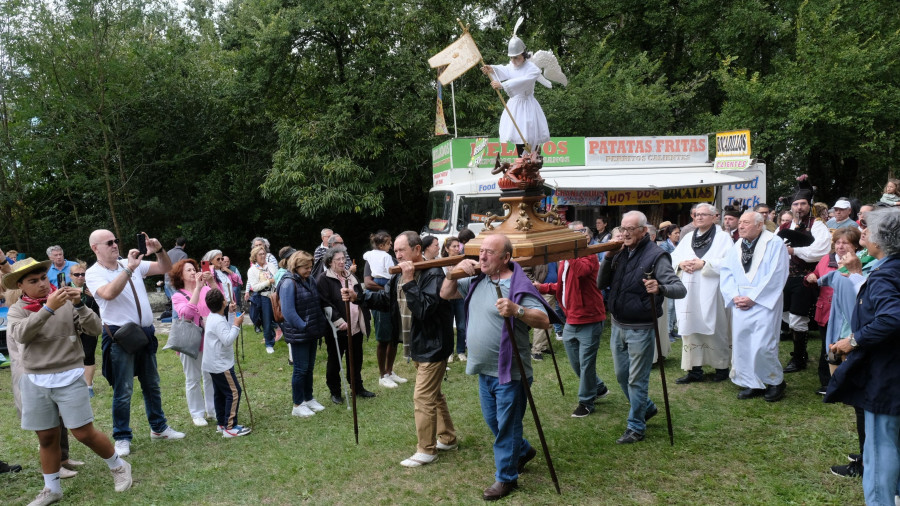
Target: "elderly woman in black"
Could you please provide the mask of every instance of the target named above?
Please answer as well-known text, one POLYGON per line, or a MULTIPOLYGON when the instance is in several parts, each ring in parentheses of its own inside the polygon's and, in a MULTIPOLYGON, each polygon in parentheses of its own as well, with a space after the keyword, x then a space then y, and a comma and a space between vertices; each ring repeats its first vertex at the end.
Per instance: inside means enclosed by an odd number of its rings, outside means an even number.
POLYGON ((362 309, 354 303, 350 303, 350 315, 346 314, 345 304, 341 297, 341 290, 347 281, 350 287, 358 285, 359 281, 344 267, 347 251, 343 245, 335 245, 326 251, 322 259, 327 269, 318 277, 317 286, 323 307, 330 307, 332 311, 331 322, 337 329, 337 347, 334 339, 329 337, 325 339, 328 355, 326 373, 326 382, 331 393, 331 399, 336 404, 344 403, 341 394, 340 361, 347 352, 349 334, 353 356, 353 370, 349 366, 349 355, 347 359, 348 382, 354 377, 356 386, 356 395, 369 398, 377 395, 365 389, 361 377, 361 367, 363 359, 363 336, 369 333, 370 315, 368 309, 362 309))

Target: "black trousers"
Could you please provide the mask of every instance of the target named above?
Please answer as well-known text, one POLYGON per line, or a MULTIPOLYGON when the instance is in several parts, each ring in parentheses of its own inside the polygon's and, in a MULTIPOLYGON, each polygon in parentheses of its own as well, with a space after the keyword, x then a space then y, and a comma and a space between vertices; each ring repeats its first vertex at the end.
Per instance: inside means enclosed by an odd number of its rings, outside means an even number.
MULTIPOLYGON (((342 396, 340 372, 340 360, 344 359, 348 385, 350 381, 350 375, 349 356, 347 356, 347 332, 338 332, 339 352, 333 335, 324 337, 327 351, 326 382, 331 394, 338 397, 342 396)), ((363 332, 358 332, 352 336, 353 370, 353 376, 356 381, 356 387, 357 393, 363 389, 363 383, 361 377, 361 369, 363 358, 363 332)))

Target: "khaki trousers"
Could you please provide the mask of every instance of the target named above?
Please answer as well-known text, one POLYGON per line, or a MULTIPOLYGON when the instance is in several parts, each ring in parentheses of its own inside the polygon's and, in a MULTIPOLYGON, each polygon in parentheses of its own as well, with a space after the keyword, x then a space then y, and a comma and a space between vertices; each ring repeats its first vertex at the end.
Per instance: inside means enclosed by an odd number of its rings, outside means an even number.
MULTIPOLYGON (((548 352, 551 345, 549 341, 550 333, 550 329, 539 329, 535 328, 533 331, 533 335, 532 354, 548 352)), ((550 293, 541 295, 551 308, 556 307, 557 305, 555 294, 550 293)))
POLYGON ((457 440, 454 426, 448 408, 445 397, 441 390, 447 361, 438 362, 414 362, 417 371, 413 398, 415 421, 418 442, 417 447, 417 452, 433 455, 437 452, 436 443, 438 439, 444 444, 451 445, 455 444, 457 440))

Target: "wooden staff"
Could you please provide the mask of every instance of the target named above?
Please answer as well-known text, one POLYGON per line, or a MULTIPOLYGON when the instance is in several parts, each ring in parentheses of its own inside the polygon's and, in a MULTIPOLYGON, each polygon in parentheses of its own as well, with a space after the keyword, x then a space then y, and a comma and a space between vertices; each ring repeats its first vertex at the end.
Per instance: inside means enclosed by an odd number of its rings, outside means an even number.
MULTIPOLYGON (((534 401, 522 359, 517 345, 515 332, 509 318, 503 318, 505 325, 512 347, 513 354, 520 373, 520 378, 526 392, 528 402, 530 406, 544 454, 554 485, 558 494, 561 494, 560 486, 551 458, 546 440, 543 432, 542 427, 534 401)), ((503 298, 500 286, 495 283, 495 287, 498 299, 503 298)))
MULTIPOLYGON (((506 103, 499 89, 495 89, 496 92, 505 110, 517 131, 518 134, 524 145, 526 154, 531 152, 531 147, 522 133, 506 103)), ((458 17, 457 20, 464 32, 468 32, 468 27, 462 24, 461 20, 458 17)), ((487 66, 482 56, 481 63, 482 67, 487 66)), ((494 79, 489 76, 492 82, 494 79)))
MULTIPOLYGON (((618 241, 611 241, 603 244, 592 245, 581 248, 573 248, 551 253, 516 257, 511 259, 523 267, 529 267, 539 265, 545 265, 551 262, 578 258, 607 251, 614 251, 620 249, 623 244, 618 241)), ((456 265, 464 259, 469 258, 477 261, 478 257, 474 255, 458 256, 444 257, 432 260, 428 260, 414 263, 415 270, 424 270, 436 267, 451 267, 456 265)), ((447 279, 456 280, 469 276, 461 269, 452 269, 447 275, 447 279)), ((389 274, 397 274, 402 272, 400 266, 393 266, 389 268, 389 274)), ((480 267, 475 265, 475 275, 480 274, 480 267)))
MULTIPOLYGON (((350 327, 350 317, 351 313, 350 306, 350 300, 345 300, 345 311, 347 327, 347 351, 350 382, 350 389, 355 439, 357 446, 359 442, 358 437, 359 433, 356 400, 356 385, 357 381, 354 374, 354 362, 352 348, 352 331, 350 327)), ((349 273, 344 277, 345 287, 349 289, 349 273)), ((337 346, 338 360, 340 360, 340 350, 337 346)))
MULTIPOLYGON (((658 322, 658 318, 656 314, 656 310, 655 293, 649 293, 651 305, 651 309, 655 334, 659 368, 661 377, 664 400, 668 429, 670 440, 670 445, 674 446, 674 438, 672 420, 670 410, 670 406, 665 375, 664 362, 658 322)), ((652 279, 653 271, 649 272, 644 272, 646 279, 652 279)))

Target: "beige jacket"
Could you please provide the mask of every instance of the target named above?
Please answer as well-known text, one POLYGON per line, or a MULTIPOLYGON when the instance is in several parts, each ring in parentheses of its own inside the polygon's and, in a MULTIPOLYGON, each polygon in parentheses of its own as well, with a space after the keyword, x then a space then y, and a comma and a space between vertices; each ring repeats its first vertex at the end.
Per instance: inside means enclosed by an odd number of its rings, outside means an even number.
POLYGON ((83 366, 84 354, 80 337, 81 333, 99 335, 102 330, 102 321, 86 304, 77 310, 69 301, 53 314, 43 309, 34 312, 24 309, 25 302, 20 299, 8 310, 8 336, 17 343, 22 368, 26 374, 48 374, 62 372, 83 366))

